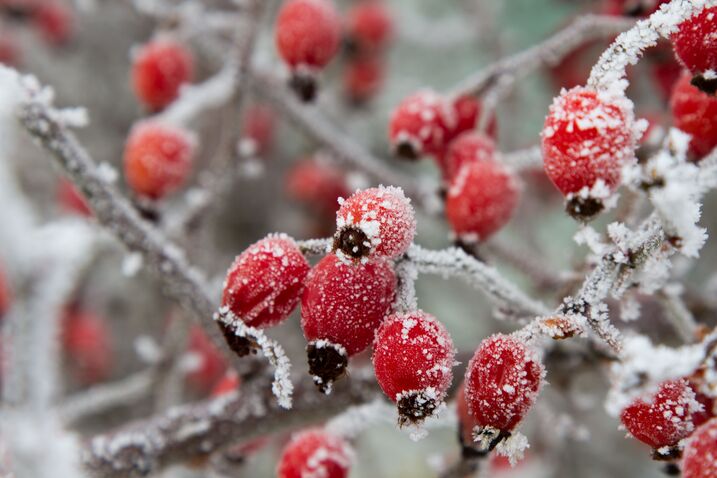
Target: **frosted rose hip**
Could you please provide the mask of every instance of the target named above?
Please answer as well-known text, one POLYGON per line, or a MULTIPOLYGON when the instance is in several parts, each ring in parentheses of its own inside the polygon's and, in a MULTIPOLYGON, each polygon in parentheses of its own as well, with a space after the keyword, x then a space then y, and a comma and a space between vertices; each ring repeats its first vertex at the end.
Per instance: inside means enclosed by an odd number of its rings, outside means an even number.
POLYGON ((452 141, 443 157, 442 168, 444 179, 449 181, 455 177, 463 165, 477 161, 489 160, 493 160, 495 155, 495 145, 494 141, 484 134, 472 131, 468 131, 461 134, 452 141))
POLYGON ((393 24, 390 12, 383 0, 364 0, 355 4, 346 14, 345 33, 348 44, 360 55, 376 54, 386 47, 392 35, 393 24))
POLYGON ((124 169, 127 182, 134 192, 141 196, 153 199, 160 199, 180 188, 186 181, 191 171, 192 159, 194 151, 194 139, 190 133, 180 128, 154 122, 143 122, 133 126, 125 146, 124 157, 124 169))
POLYGON ((216 385, 224 376, 228 369, 228 365, 223 355, 205 333, 201 327, 195 325, 190 329, 187 347, 188 351, 193 358, 195 367, 190 370, 186 376, 186 380, 193 390, 203 395, 211 393, 216 385))
POLYGON ((277 478, 347 478, 354 458, 354 452, 348 443, 342 438, 319 428, 305 430, 295 435, 284 449, 279 460, 277 471, 277 478))
POLYGON ((334 250, 347 257, 357 259, 367 257, 385 257, 394 258, 406 252, 414 238, 416 225, 415 215, 409 200, 400 188, 379 186, 381 187, 357 191, 342 203, 337 213, 337 230, 334 240, 334 250))
POLYGON ((677 31, 670 36, 677 57, 680 61, 694 76, 692 80, 693 84, 706 93, 714 94, 717 87, 717 6, 704 9, 694 16, 681 23, 677 31))
MULTIPOLYGON (((452 103, 451 106, 455 116, 455 126, 451 132, 451 138, 455 137, 461 134, 475 129, 479 119, 482 108, 480 101, 472 95, 465 95, 457 97, 452 103)), ((487 134, 494 139, 497 132, 497 118, 493 115, 490 119, 486 129, 487 134)))
POLYGON ((350 61, 345 67, 343 78, 343 85, 346 96, 354 103, 359 105, 369 100, 377 94, 381 87, 383 82, 385 68, 381 60, 374 58, 365 58, 361 57, 350 61))
POLYGON ((418 422, 431 415, 443 400, 452 380, 452 370, 455 354, 452 340, 445 327, 432 316, 421 311, 408 312, 387 317, 377 332, 374 344, 373 365, 378 382, 387 397, 398 404, 400 423, 418 422))
POLYGON ((301 300, 301 325, 306 339, 310 342, 307 348, 309 360, 310 372, 321 389, 329 388, 331 382, 343 375, 349 357, 366 349, 373 340, 375 332, 388 312, 395 295, 397 280, 391 265, 387 261, 379 260, 347 264, 333 254, 328 254, 309 273, 301 300))
POLYGON ((415 159, 425 154, 437 154, 442 153, 453 133, 456 122, 455 113, 443 97, 430 90, 424 90, 413 94, 406 98, 394 109, 389 122, 389 139, 395 154, 406 159, 415 159))
POLYGON ((632 113, 617 102, 606 99, 594 91, 581 87, 577 87, 560 94, 554 101, 546 118, 542 135, 542 149, 546 174, 568 200, 568 211, 573 215, 582 219, 590 219, 603 209, 601 198, 588 191, 600 181, 609 193, 619 186, 622 166, 633 160, 638 138, 633 124, 632 113), (588 194, 579 194, 582 190, 588 194))
POLYGON ((140 101, 149 108, 155 110, 162 109, 178 97, 181 85, 191 82, 194 74, 194 68, 192 55, 184 46, 169 39, 159 39, 146 44, 139 48, 132 65, 132 82, 135 93, 140 101))
POLYGON ((495 334, 482 342, 469 363, 465 377, 465 393, 468 407, 478 426, 482 437, 482 447, 491 448, 517 426, 534 403, 543 381, 544 369, 536 352, 519 339, 501 334, 495 334))
POLYGON ((110 337, 110 332, 105 322, 98 316, 93 313, 73 306, 66 310, 62 320, 61 342, 65 353, 69 360, 74 374, 79 381, 85 384, 93 384, 108 378, 111 372, 113 358, 110 337))
POLYGON ((670 102, 674 126, 691 135, 690 150, 698 159, 706 155, 717 145, 717 98, 706 94, 690 84, 690 74, 684 73, 678 81, 673 90, 670 102))
POLYGON ((448 190, 445 206, 445 213, 453 231, 459 239, 465 242, 485 241, 508 223, 518 203, 519 195, 519 185, 512 173, 501 164, 492 160, 484 160, 471 162, 463 166, 453 179, 448 190))
POLYGON ((692 435, 687 442, 683 452, 682 465, 682 474, 683 478, 714 478, 717 474, 717 418, 713 418, 700 426, 692 435))

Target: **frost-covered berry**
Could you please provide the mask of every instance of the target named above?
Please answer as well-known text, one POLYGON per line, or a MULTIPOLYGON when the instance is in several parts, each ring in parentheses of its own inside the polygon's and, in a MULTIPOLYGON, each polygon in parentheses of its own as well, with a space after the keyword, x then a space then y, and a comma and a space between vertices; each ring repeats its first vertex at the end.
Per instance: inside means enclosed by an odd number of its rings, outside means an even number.
POLYGON ((491 449, 516 427, 534 403, 543 382, 544 368, 536 352, 517 338, 496 333, 482 342, 469 363, 465 377, 465 392, 469 410, 478 427, 476 431, 482 449, 491 449))
MULTIPOLYGON (((292 238, 283 234, 272 234, 251 245, 235 259, 228 272, 225 280, 221 307, 227 307, 248 326, 259 328, 265 328, 273 326, 286 319, 299 302, 310 267, 307 261, 292 238)), ((243 356, 250 351, 247 343, 232 333, 226 335, 232 350, 243 356)))
POLYGON ((186 380, 190 387, 197 393, 203 396, 210 394, 215 386, 225 375, 228 369, 228 365, 222 353, 205 333, 201 327, 197 326, 192 326, 189 333, 187 348, 189 358, 188 362, 191 366, 186 376, 186 380))
POLYGON ((180 188, 186 181, 191 171, 193 153, 195 148, 195 142, 192 134, 181 128, 154 122, 141 122, 133 127, 126 143, 124 153, 124 169, 126 180, 131 189, 138 195, 152 199, 160 199, 180 188))
POLYGON ((72 372, 76 379, 84 384, 93 384, 108 378, 111 372, 113 359, 110 332, 106 324, 100 317, 89 311, 81 309, 75 306, 67 307, 62 319, 61 341, 64 352, 69 361, 72 372))
POLYGON ((339 207, 338 198, 346 197, 349 193, 346 174, 325 156, 318 154, 296 162, 288 173, 286 181, 288 194, 293 199, 323 213, 330 214, 332 219, 339 207))
POLYGON ((689 439, 684 449, 682 463, 682 474, 683 478, 712 478, 717 476, 717 418, 713 418, 696 429, 689 439))
POLYGON ((433 414, 443 401, 453 378, 452 371, 455 354, 452 339, 444 326, 432 316, 421 311, 408 312, 410 313, 390 315, 382 324, 376 334, 374 345, 373 363, 377 381, 388 398, 397 403, 400 424, 419 422, 433 414))
POLYGON ((445 213, 454 233, 463 242, 485 241, 508 223, 518 203, 519 197, 519 187, 514 175, 501 164, 494 160, 486 160, 470 162, 463 165, 452 181, 448 190, 445 205, 445 213))
POLYGON ((160 39, 148 43, 140 47, 134 56, 131 75, 134 92, 140 101, 151 110, 160 110, 176 99, 182 85, 192 81, 194 70, 193 58, 189 50, 181 44, 169 39, 160 39))
POLYGON ((375 332, 387 314, 395 296, 397 280, 391 265, 385 260, 375 260, 364 263, 346 263, 333 254, 328 254, 309 273, 301 300, 301 325, 305 336, 309 343, 307 348, 310 372, 318 386, 323 390, 330 390, 331 383, 343 375, 348 362, 348 358, 366 349, 372 342, 375 332))
POLYGON ((59 0, 47 0, 39 3, 33 11, 33 20, 35 25, 41 34, 43 39, 49 44, 58 46, 67 43, 72 36, 74 28, 74 19, 71 10, 59 0))
POLYGON ((261 154, 267 152, 273 141, 276 120, 274 111, 268 106, 261 104, 253 104, 245 108, 242 117, 242 139, 243 145, 250 141, 250 146, 252 154, 261 154))
POLYGON ((385 257, 394 258, 406 252, 412 241, 415 234, 416 222, 414 212, 409 200, 400 188, 380 186, 355 192, 352 196, 343 201, 337 213, 337 231, 334 237, 334 251, 343 256, 355 259, 370 257, 385 257))
POLYGON ((671 35, 671 39, 677 57, 680 61, 693 75, 691 83, 705 92, 713 95, 717 89, 717 7, 710 7, 704 9, 696 15, 682 22, 679 26, 678 30, 671 35))
POLYGON ((621 412, 621 422, 630 433, 637 439, 655 449, 656 455, 669 456, 673 453, 670 448, 675 447, 679 441, 688 436, 694 428, 691 414, 702 411, 702 406, 696 401, 694 392, 686 380, 670 380, 660 384, 656 393, 652 396, 638 398, 634 401, 621 412))
POLYGON ((545 171, 554 184, 568 200, 567 210, 572 216, 585 220, 592 218, 604 208, 602 199, 619 185, 622 166, 633 159, 637 141, 641 134, 634 126, 632 112, 618 101, 614 101, 586 88, 577 87, 560 94, 554 101, 546 118, 542 135, 542 147, 545 171))
POLYGON ((390 11, 383 0, 365 0, 355 4, 347 13, 344 27, 347 45, 350 51, 361 55, 371 54, 373 55, 380 52, 387 47, 393 32, 393 23, 390 11))
POLYGON ((704 93, 690 83, 690 75, 685 73, 679 79, 673 90, 670 102, 674 126, 691 135, 690 150, 698 159, 706 155, 717 146, 717 98, 704 93))
POLYGON ((343 86, 346 96, 353 104, 358 105, 365 103, 375 96, 381 88, 383 81, 385 68, 383 63, 380 59, 371 57, 361 57, 352 60, 346 65, 343 74, 343 86))
POLYGON ((477 161, 493 160, 495 153, 495 142, 486 135, 473 131, 468 131, 461 134, 451 142, 446 152, 442 157, 441 167, 444 179, 449 181, 455 177, 462 167, 465 164, 477 161))
MULTIPOLYGON (((482 110, 482 106, 479 100, 475 97, 471 95, 463 95, 458 97, 452 102, 451 106, 455 116, 455 125, 451 133, 452 138, 469 131, 475 129, 482 110)), ((491 116, 486 131, 491 138, 495 138, 497 133, 497 120, 495 116, 491 116)))
POLYGON ((278 463, 277 470, 277 478, 347 478, 354 459, 354 452, 348 443, 342 438, 319 428, 314 428, 303 431, 295 435, 284 449, 278 463))
POLYGON ((315 75, 317 71, 323 69, 335 55, 338 49, 340 41, 340 19, 331 0, 288 0, 283 5, 278 15, 275 27, 275 42, 280 56, 292 71, 290 85, 304 101, 310 101, 315 97, 317 88, 315 75))
POLYGON ((397 156, 407 159, 416 159, 425 154, 441 154, 454 132, 456 120, 455 112, 450 104, 441 96, 430 90, 422 90, 407 97, 396 107, 391 116, 389 124, 389 139, 394 152, 397 156))
POLYGON ((57 191, 57 201, 64 210, 78 214, 82 216, 91 216, 92 212, 83 196, 78 191, 76 187, 68 180, 63 178, 59 181, 57 191))
POLYGON ((4 315, 9 310, 11 302, 11 297, 10 288, 7 280, 5 276, 4 272, 0 267, 0 320, 4 315))

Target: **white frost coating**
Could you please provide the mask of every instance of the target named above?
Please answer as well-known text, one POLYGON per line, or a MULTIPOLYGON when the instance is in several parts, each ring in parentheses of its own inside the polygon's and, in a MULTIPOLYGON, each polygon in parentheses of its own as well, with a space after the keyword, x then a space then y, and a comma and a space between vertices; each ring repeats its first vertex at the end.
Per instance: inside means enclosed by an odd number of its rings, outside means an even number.
POLYGON ((277 399, 278 404, 283 408, 290 409, 292 405, 293 384, 290 379, 290 372, 291 364, 282 347, 276 342, 268 338, 261 330, 248 326, 239 318, 230 311, 228 307, 221 307, 214 317, 214 321, 219 321, 231 327, 236 335, 253 340, 259 347, 263 355, 267 358, 274 368, 274 380, 272 386, 272 390, 277 399))
POLYGON ((523 459, 525 450, 530 447, 527 437, 520 432, 514 431, 510 437, 499 442, 496 448, 496 453, 509 459, 511 466, 515 466, 517 462, 523 459))
POLYGON ((418 277, 418 271, 415 265, 409 261, 398 261, 395 267, 395 271, 398 281, 396 296, 393 308, 394 312, 407 312, 416 310, 418 307, 415 286, 415 282, 418 277))

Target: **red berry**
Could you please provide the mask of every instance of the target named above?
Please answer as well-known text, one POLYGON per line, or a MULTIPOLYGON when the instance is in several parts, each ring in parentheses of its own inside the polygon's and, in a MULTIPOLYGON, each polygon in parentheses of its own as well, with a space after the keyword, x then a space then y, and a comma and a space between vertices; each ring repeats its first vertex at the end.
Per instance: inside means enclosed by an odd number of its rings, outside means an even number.
POLYGON ((452 181, 446 197, 445 214, 455 234, 462 240, 468 242, 485 241, 508 223, 517 205, 519 197, 519 186, 512 173, 501 164, 496 161, 487 159, 482 161, 475 161, 464 164, 452 181))
POLYGON ((425 154, 439 154, 443 152, 455 129, 456 121, 454 109, 440 96, 431 90, 424 90, 416 93, 404 99, 392 113, 389 124, 389 139, 395 154, 406 159, 415 159, 425 154))
POLYGON ((78 214, 82 216, 92 216, 92 212, 83 196, 78 191, 74 185, 68 180, 63 178, 59 182, 57 192, 57 200, 64 210, 78 214))
POLYGON ((334 240, 334 250, 338 253, 356 259, 372 256, 373 257, 382 256, 394 258, 406 252, 412 241, 415 234, 416 222, 414 212, 409 200, 400 188, 379 186, 381 187, 357 191, 342 203, 337 213, 337 230, 334 240))
POLYGON ((227 307, 249 326, 261 328, 271 327, 286 319, 298 304, 310 266, 292 238, 282 234, 267 236, 249 247, 235 259, 226 276, 221 306, 227 307))
POLYGON ((215 386, 225 375, 228 365, 222 353, 217 349, 209 338, 199 326, 193 326, 190 330, 188 346, 188 351, 196 361, 196 366, 187 374, 186 379, 189 384, 194 390, 202 395, 210 394, 215 386))
POLYGON ((344 439, 318 428, 306 430, 294 436, 282 452, 277 469, 277 478, 347 478, 354 458, 354 453, 350 446, 344 439))
POLYGON ((678 81, 673 91, 670 103, 675 127, 691 135, 690 150, 694 155, 700 158, 706 155, 717 146, 717 99, 701 91, 690 83, 691 77, 685 72, 678 81))
POLYGON ((21 57, 21 53, 20 48, 14 36, 10 35, 8 32, 0 33, 0 63, 9 66, 15 67, 20 63, 21 57))
MULTIPOLYGON (((454 137, 468 131, 475 129, 480 116, 482 106, 478 99, 471 95, 464 95, 457 98, 453 101, 452 106, 455 117, 455 126, 450 137, 454 137)), ((497 120, 494 115, 490 120, 486 132, 490 137, 495 138, 497 134, 497 120)))
POLYGON ((110 338, 110 332, 102 319, 91 312, 71 307, 66 310, 63 317, 61 338, 64 351, 70 362, 73 372, 78 380, 85 384, 92 384, 104 380, 110 375, 112 366, 112 350, 110 338))
POLYGON ((287 182, 288 195, 295 200, 305 204, 323 213, 334 215, 339 207, 338 198, 345 197, 349 194, 349 190, 345 173, 326 158, 319 154, 296 162, 288 173, 287 182))
POLYGON ((37 7, 34 11, 33 18, 44 39, 49 43, 55 45, 61 45, 67 42, 71 37, 74 29, 72 12, 64 4, 57 0, 46 0, 39 3, 37 7))
MULTIPOLYGON (((575 195, 585 188, 589 190, 601 182, 612 192, 619 184, 623 165, 634 158, 637 136, 631 112, 618 102, 607 99, 595 92, 582 87, 578 87, 563 92, 554 101, 546 118, 542 135, 542 146, 545 171, 556 186, 568 199, 580 199, 575 195)), ((593 216, 602 209, 602 204, 596 197, 590 197, 593 201, 588 205, 583 197, 582 204, 576 204, 572 211, 585 218, 593 216)))
POLYGON ((694 82, 705 91, 714 94, 717 87, 717 7, 709 7, 704 9, 696 15, 682 22, 676 32, 671 35, 671 39, 676 55, 682 64, 695 76, 694 82))
POLYGON ((2 269, 0 269, 0 320, 9 309, 11 304, 11 295, 9 285, 2 269))
POLYGON ((124 167, 127 183, 135 193, 153 199, 160 199, 180 188, 186 181, 191 171, 192 159, 195 145, 191 133, 177 127, 151 122, 142 122, 134 126, 131 131, 126 144, 124 154, 124 167))
POLYGON ((398 404, 401 423, 420 421, 431 415, 442 402, 453 378, 452 370, 455 360, 455 351, 451 337, 443 325, 432 316, 421 311, 415 311, 404 314, 397 314, 389 316, 377 331, 374 343, 373 363, 377 380, 386 396, 398 404))
POLYGON ((465 392, 465 381, 462 381, 456 393, 455 404, 456 402, 456 411, 459 423, 459 438, 462 446, 472 448, 473 444, 473 431, 477 424, 468 407, 465 392))
POLYGON ((355 4, 347 13, 345 25, 345 32, 349 43, 359 53, 364 54, 369 53, 374 54, 386 48, 393 32, 393 24, 390 11, 382 0, 365 0, 355 4))
POLYGON ((717 474, 717 418, 713 418, 701 426, 695 431, 687 442, 683 453, 682 466, 682 474, 683 478, 714 478, 717 474))
POLYGON ((381 260, 347 264, 333 254, 328 254, 310 272, 301 300, 302 324, 304 335, 309 342, 308 352, 310 372, 323 390, 344 373, 348 358, 366 349, 372 342, 375 332, 388 312, 393 301, 397 285, 397 279, 391 266, 387 261, 381 260))
POLYGON ((658 390, 654 396, 636 399, 621 412, 621 422, 634 437, 655 449, 663 447, 673 447, 681 440, 689 435, 694 429, 692 414, 701 411, 701 406, 695 399, 695 394, 686 380, 672 380, 661 383, 658 390))
POLYGON ((465 376, 466 396, 468 407, 478 426, 484 429, 489 428, 502 433, 510 432, 518 425, 535 401, 543 381, 544 369, 535 351, 517 338, 496 333, 482 342, 469 363, 465 376))
POLYGON ((162 109, 177 98, 182 85, 192 81, 194 70, 193 59, 191 54, 184 46, 169 39, 163 39, 150 42, 140 47, 133 61, 132 70, 132 79, 134 91, 138 98, 144 105, 153 110, 162 109))
POLYGON ((273 141, 275 126, 275 113, 270 107, 260 104, 253 104, 244 110, 242 122, 242 141, 251 141, 253 152, 257 154, 265 153, 269 148, 273 141))
POLYGON ((219 380, 214 386, 211 392, 211 397, 218 397, 237 391, 241 384, 241 379, 236 371, 232 370, 228 370, 219 380))
POLYGON ((384 67, 383 62, 379 59, 371 57, 361 57, 351 60, 346 66, 343 75, 343 85, 346 96, 355 104, 362 104, 374 97, 380 89, 382 85, 384 77, 384 67))
POLYGON ((492 139, 484 135, 474 131, 467 131, 460 135, 451 142, 446 152, 442 157, 441 169, 442 169, 444 178, 449 181, 456 176, 464 164, 479 161, 490 161, 494 159, 495 151, 495 144, 492 139))

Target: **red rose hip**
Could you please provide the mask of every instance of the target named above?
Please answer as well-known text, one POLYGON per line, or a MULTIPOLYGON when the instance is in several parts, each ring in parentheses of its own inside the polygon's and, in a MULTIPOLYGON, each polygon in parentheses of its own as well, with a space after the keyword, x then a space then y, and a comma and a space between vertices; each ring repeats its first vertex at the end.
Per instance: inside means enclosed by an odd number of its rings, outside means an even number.
POLYGON ((141 46, 133 60, 131 76, 134 91, 139 100, 150 110, 160 110, 176 99, 182 85, 192 81, 194 70, 193 59, 191 54, 184 46, 169 39, 159 39, 141 46))
POLYGON ((690 74, 684 73, 678 81, 673 90, 670 102, 674 126, 691 135, 690 152, 698 159, 706 155, 717 146, 717 98, 704 93, 690 83, 690 74))
POLYGON ((187 347, 188 351, 194 359, 195 367, 191 369, 186 376, 186 380, 193 390, 202 395, 207 395, 211 393, 216 385, 225 375, 228 369, 228 365, 222 353, 205 333, 201 327, 197 326, 193 326, 190 330, 187 347))
POLYGON ((517 426, 534 403, 543 381, 544 369, 535 351, 517 338, 496 333, 482 342, 469 363, 465 377, 465 392, 468 408, 475 421, 482 448, 492 449, 517 426))
POLYGON ((104 380, 110 375, 112 366, 112 349, 108 327, 102 319, 93 313, 70 306, 63 315, 61 341, 65 353, 69 360, 73 373, 78 380, 85 384, 92 384, 104 380))
POLYGON ((392 113, 389 124, 389 139, 394 152, 398 156, 405 159, 416 159, 425 154, 441 154, 445 148, 453 133, 456 123, 455 112, 450 104, 441 96, 430 90, 424 90, 413 94, 403 100, 392 113))
POLYGON ((717 418, 712 418, 697 429, 688 440, 683 453, 682 464, 682 474, 683 478, 712 478, 717 476, 717 418))
POLYGON ((444 400, 446 392, 452 381, 452 370, 455 360, 455 352, 452 340, 445 327, 432 316, 421 311, 408 312, 410 313, 390 315, 377 331, 374 343, 373 365, 378 382, 387 397, 398 404, 399 416, 399 424, 419 422, 432 414, 444 400))
POLYGON ((391 265, 385 260, 375 260, 364 263, 346 263, 333 254, 328 254, 309 273, 301 301, 302 318, 301 323, 304 335, 309 342, 307 349, 310 372, 318 386, 324 391, 329 390, 332 382, 342 376, 348 363, 348 358, 366 349, 372 342, 375 332, 388 312, 395 295, 397 280, 391 265))
POLYGON ((131 189, 140 196, 155 200, 160 199, 177 190, 185 183, 191 171, 192 159, 195 145, 193 136, 186 130, 176 127, 154 122, 143 122, 133 126, 125 146, 124 157, 124 169, 127 182, 131 189))
POLYGON ((384 74, 384 66, 381 60, 374 58, 357 58, 348 63, 345 68, 343 76, 343 85, 346 97, 355 105, 361 105, 365 103, 375 96, 382 86, 384 74))
POLYGON ((339 206, 338 199, 347 196, 349 192, 346 175, 343 171, 324 156, 317 154, 311 157, 297 161, 288 173, 286 182, 288 194, 291 198, 323 213, 333 219, 339 206))
POLYGON ((354 452, 348 443, 342 438, 319 428, 305 430, 295 435, 284 449, 279 460, 277 471, 277 478, 347 478, 354 458, 354 452))
POLYGON ((379 186, 381 187, 357 191, 342 203, 336 215, 337 230, 334 240, 334 250, 342 258, 363 259, 367 257, 383 257, 394 258, 406 252, 414 237, 416 225, 415 215, 409 200, 400 188, 379 186))
POLYGON ((717 89, 717 7, 709 7, 704 9, 696 15, 682 22, 676 32, 671 35, 671 39, 676 56, 685 67, 694 75, 691 81, 696 87, 709 94, 713 95, 717 89))
POLYGON ((495 145, 494 141, 484 134, 472 131, 468 131, 461 134, 451 142, 446 153, 443 157, 441 167, 444 179, 449 181, 456 176, 464 164, 470 163, 478 161, 493 160, 495 156, 495 145))
POLYGON ((346 14, 345 29, 346 41, 349 46, 349 50, 362 56, 369 54, 374 55, 386 48, 392 36, 393 24, 390 12, 383 0, 365 0, 355 4, 346 14))

